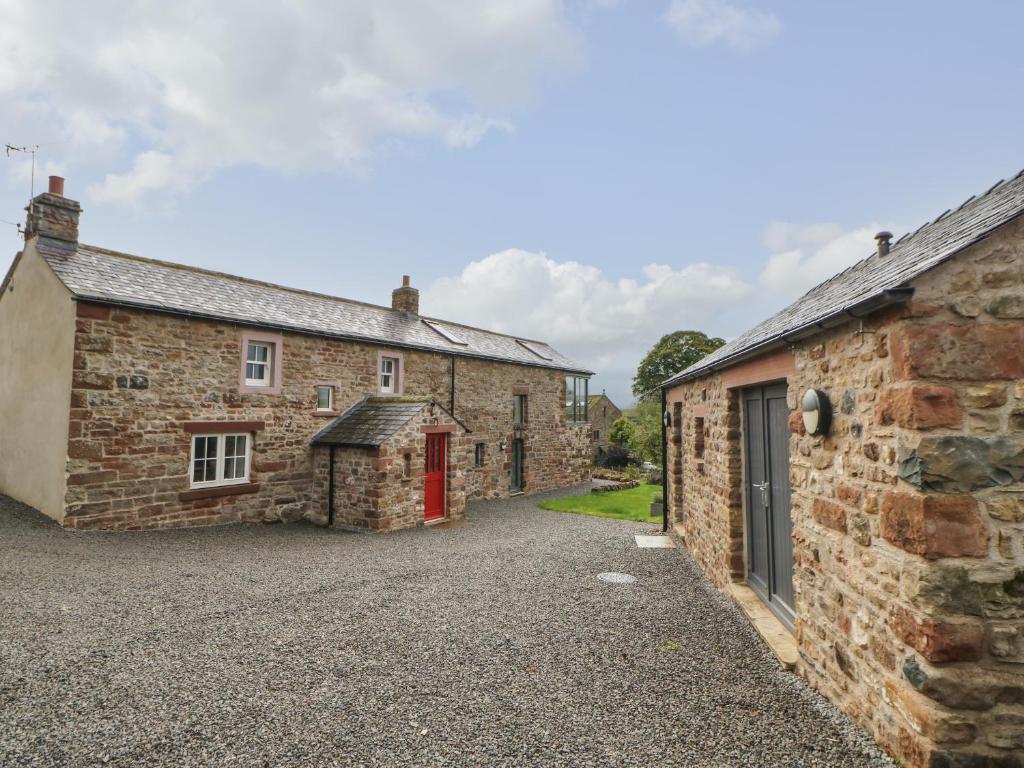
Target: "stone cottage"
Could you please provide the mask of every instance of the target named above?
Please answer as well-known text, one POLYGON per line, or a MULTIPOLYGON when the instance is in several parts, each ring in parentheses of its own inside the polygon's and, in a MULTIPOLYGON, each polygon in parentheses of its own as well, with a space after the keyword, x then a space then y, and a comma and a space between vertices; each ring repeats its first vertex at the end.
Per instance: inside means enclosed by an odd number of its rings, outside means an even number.
POLYGON ((888 233, 878 234, 876 253, 815 288, 787 308, 664 383, 669 515, 689 551, 711 581, 743 603, 762 606, 748 612, 755 624, 796 638, 795 669, 908 766, 1023 766, 1024 758, 1024 175, 1018 175, 892 243, 888 233))
POLYGON ((540 491, 588 480, 592 446, 585 405, 589 372, 543 343, 420 316, 418 292, 406 277, 386 308, 79 244, 80 204, 63 196, 63 180, 53 176, 49 190, 29 205, 25 244, 0 287, 0 492, 34 507, 70 528, 136 529, 311 517, 378 531, 460 516, 466 500, 540 491))
POLYGON ((610 399, 604 391, 600 394, 590 396, 588 405, 589 421, 593 430, 593 438, 597 458, 603 456, 611 442, 609 436, 613 422, 622 416, 622 412, 610 399))

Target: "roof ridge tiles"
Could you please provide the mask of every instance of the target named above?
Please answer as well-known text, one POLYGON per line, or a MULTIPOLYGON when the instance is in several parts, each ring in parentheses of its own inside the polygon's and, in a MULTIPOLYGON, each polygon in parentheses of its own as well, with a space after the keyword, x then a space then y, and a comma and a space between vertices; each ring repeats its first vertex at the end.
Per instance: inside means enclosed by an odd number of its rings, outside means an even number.
MULTIPOLYGON (((88 244, 81 243, 78 250, 96 251, 117 258, 122 258, 148 264, 152 264, 177 270, 231 280, 237 282, 318 298, 399 314, 401 311, 385 305, 334 295, 233 274, 198 266, 167 261, 88 244)), ((548 346, 547 342, 513 334, 505 333, 434 317, 419 315, 419 319, 516 340, 521 340, 548 346)))
POLYGON ((400 312, 390 307, 364 301, 342 297, 246 277, 201 267, 151 258, 83 243, 79 245, 79 250, 96 251, 117 258, 122 258, 143 263, 152 264, 177 270, 231 280, 237 282, 285 291, 292 293, 346 303, 389 312, 400 312))
POLYGON ((869 314, 886 305, 907 300, 913 290, 908 287, 913 279, 987 237, 996 229, 1024 215, 1024 168, 1014 176, 991 186, 986 193, 969 197, 955 209, 948 209, 936 218, 901 236, 893 245, 888 255, 882 257, 872 254, 806 291, 802 296, 759 324, 745 331, 707 357, 666 380, 662 386, 668 386, 757 353, 769 346, 838 322, 853 310, 863 310, 858 316, 869 314))
POLYGON ((582 373, 591 373, 546 342, 443 319, 411 314, 386 306, 231 274, 202 267, 166 261, 87 244, 61 249, 42 238, 36 240, 38 251, 76 299, 298 332, 367 341, 371 343, 582 373), (436 329, 446 329, 462 337, 460 345, 436 329), (544 353, 543 359, 521 345, 526 341, 544 353))

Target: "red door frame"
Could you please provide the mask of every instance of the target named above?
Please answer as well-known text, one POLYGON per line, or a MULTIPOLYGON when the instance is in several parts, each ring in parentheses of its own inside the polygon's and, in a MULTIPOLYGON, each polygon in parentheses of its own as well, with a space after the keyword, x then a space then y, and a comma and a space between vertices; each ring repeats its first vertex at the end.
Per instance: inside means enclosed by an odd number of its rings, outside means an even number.
POLYGON ((447 434, 443 432, 425 434, 424 508, 424 521, 429 522, 445 518, 446 513, 446 491, 447 455, 447 434))

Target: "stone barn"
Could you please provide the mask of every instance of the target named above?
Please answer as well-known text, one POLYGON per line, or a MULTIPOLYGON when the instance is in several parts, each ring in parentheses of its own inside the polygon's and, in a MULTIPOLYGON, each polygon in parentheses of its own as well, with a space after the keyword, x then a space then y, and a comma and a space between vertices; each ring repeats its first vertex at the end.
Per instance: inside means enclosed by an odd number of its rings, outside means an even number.
POLYGON ((1024 175, 1017 175, 898 240, 880 232, 874 253, 665 383, 669 517, 690 553, 716 587, 729 592, 799 673, 909 766, 1024 766, 1024 216, 1024 175))

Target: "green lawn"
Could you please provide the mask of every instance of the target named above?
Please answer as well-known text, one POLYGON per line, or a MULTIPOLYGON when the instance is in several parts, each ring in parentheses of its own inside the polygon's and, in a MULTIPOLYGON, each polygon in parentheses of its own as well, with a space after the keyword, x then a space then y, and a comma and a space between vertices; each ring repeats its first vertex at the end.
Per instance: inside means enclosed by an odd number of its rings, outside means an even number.
POLYGON ((565 497, 540 502, 539 506, 543 509, 587 515, 605 518, 633 520, 644 522, 660 522, 661 516, 650 517, 650 504, 655 494, 660 494, 661 485, 642 484, 638 487, 622 490, 565 497))

